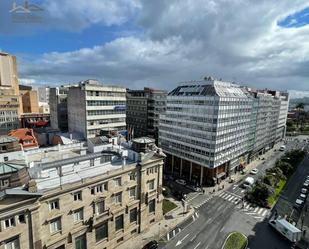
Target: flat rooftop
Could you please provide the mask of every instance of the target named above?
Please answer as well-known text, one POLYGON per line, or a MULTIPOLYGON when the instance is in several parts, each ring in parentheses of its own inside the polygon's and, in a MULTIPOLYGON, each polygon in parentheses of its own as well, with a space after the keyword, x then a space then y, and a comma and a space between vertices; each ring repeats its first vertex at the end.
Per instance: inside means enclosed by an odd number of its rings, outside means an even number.
POLYGON ((55 188, 60 187, 61 185, 73 183, 81 181, 84 179, 91 178, 104 174, 110 171, 112 171, 126 167, 132 165, 133 161, 128 161, 124 167, 121 159, 115 159, 110 162, 103 163, 96 166, 91 166, 87 163, 81 163, 77 165, 66 165, 62 166, 62 177, 59 176, 60 172, 58 171, 56 167, 46 169, 42 169, 41 173, 41 177, 37 178, 32 178, 36 181, 38 190, 39 191, 49 190, 55 188))

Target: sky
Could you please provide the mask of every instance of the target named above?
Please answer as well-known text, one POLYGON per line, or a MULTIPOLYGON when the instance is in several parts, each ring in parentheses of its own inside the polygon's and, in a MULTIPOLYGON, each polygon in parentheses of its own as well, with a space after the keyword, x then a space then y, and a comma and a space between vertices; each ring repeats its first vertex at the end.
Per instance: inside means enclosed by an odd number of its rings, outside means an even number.
MULTIPOLYGON (((33 11, 29 14, 11 12, 14 0, 0 0, 0 50, 17 56, 20 83, 31 84, 59 85, 69 83, 74 83, 87 79, 97 79, 104 83, 121 85, 137 89, 146 86, 170 90, 180 82, 191 80, 200 80, 207 76, 259 88, 290 90, 296 96, 309 95, 309 68, 309 2, 304 0, 159 0, 154 1, 144 0, 33 0, 28 2, 40 7, 42 11, 33 11), (16 20, 17 15, 29 18, 16 20)), ((17 5, 23 5, 25 1, 15 1, 17 5)))

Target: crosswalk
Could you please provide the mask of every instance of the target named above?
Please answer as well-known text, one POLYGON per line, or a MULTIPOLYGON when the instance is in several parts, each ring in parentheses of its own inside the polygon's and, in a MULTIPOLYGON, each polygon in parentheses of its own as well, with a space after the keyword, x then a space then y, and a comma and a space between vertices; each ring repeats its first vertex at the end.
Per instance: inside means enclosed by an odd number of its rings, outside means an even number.
POLYGON ((222 192, 219 194, 219 198, 220 197, 226 200, 227 201, 231 202, 235 204, 238 204, 241 200, 242 197, 237 195, 226 192, 222 192))
POLYGON ((256 219, 260 220, 264 219, 267 214, 268 214, 269 210, 265 208, 260 207, 252 204, 245 201, 243 207, 241 204, 238 208, 239 210, 256 219))
POLYGON ((268 214, 269 210, 265 208, 259 207, 253 204, 246 201, 242 204, 242 200, 241 202, 242 197, 228 192, 223 192, 218 195, 219 197, 224 199, 227 201, 234 203, 235 205, 239 204, 237 207, 238 210, 256 219, 261 220, 268 214))

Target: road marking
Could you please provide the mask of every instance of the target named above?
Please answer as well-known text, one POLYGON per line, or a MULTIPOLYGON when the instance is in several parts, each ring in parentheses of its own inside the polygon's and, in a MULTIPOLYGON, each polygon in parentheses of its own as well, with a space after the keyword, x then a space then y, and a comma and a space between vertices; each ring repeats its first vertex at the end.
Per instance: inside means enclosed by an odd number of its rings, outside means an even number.
POLYGON ((191 243, 196 237, 196 234, 195 236, 194 236, 190 239, 191 243))
POLYGON ((232 196, 231 196, 226 200, 231 201, 236 197, 232 196))
POLYGON ((199 246, 201 242, 200 242, 193 248, 195 249, 199 247, 197 246, 199 246))
POLYGON ((267 209, 265 209, 262 214, 262 216, 265 216, 267 212, 267 209))
POLYGON ((189 235, 188 233, 187 235, 185 235, 182 239, 182 241, 186 239, 189 235))
POLYGON ((223 226, 220 231, 220 233, 224 230, 225 226, 223 226))
POLYGON ((264 209, 260 208, 257 213, 260 214, 264 211, 262 210, 264 209))
POLYGON ((176 246, 176 247, 181 244, 182 244, 182 243, 189 235, 188 233, 187 235, 182 238, 182 239, 177 241, 176 246))
POLYGON ((205 249, 208 249, 209 245, 207 245, 205 249))

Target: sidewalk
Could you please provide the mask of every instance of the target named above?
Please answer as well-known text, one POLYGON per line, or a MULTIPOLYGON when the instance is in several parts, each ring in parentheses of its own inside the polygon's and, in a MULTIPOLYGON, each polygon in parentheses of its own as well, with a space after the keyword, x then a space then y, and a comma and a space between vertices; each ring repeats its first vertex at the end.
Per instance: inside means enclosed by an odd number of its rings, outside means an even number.
POLYGON ((150 226, 149 230, 138 234, 133 238, 116 247, 116 249, 140 249, 147 243, 152 240, 160 241, 165 235, 174 229, 182 222, 191 217, 194 213, 194 209, 189 207, 188 208, 188 212, 185 214, 183 214, 183 207, 181 202, 176 201, 172 198, 165 198, 175 203, 177 207, 166 214, 165 214, 163 219, 159 222, 154 224, 155 225, 150 226))
POLYGON ((206 195, 218 195, 223 191, 234 185, 238 185, 240 181, 247 177, 250 173, 251 170, 255 168, 260 164, 265 161, 269 158, 273 156, 274 156, 274 149, 278 150, 280 148, 281 144, 282 143, 278 143, 272 149, 268 151, 263 155, 259 156, 262 158, 265 158, 265 160, 256 159, 246 166, 245 170, 245 174, 240 174, 242 173, 238 172, 231 177, 235 180, 234 181, 233 183, 229 183, 229 177, 224 180, 219 184, 214 187, 204 187, 204 188, 206 195), (221 186, 223 186, 224 184, 224 188, 222 190, 221 186), (213 189, 215 189, 215 191, 213 194, 213 189))

